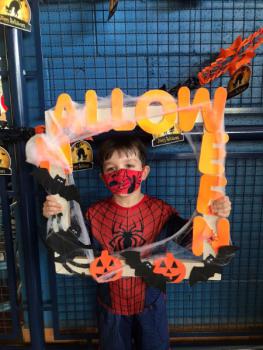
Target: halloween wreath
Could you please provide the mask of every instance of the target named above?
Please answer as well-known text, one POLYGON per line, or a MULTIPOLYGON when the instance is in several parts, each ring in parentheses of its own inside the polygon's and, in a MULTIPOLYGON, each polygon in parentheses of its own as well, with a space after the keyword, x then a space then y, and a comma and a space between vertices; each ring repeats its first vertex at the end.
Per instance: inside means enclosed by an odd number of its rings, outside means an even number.
POLYGON ((61 273, 71 273, 90 275, 99 282, 108 282, 127 276, 142 276, 151 285, 158 286, 161 290, 166 282, 178 283, 187 277, 191 285, 199 281, 205 281, 212 277, 217 278, 223 266, 230 262, 237 248, 231 246, 229 221, 211 214, 209 205, 211 201, 223 195, 227 181, 224 174, 225 145, 228 141, 228 137, 224 130, 224 111, 227 94, 225 89, 221 87, 215 91, 214 101, 211 101, 209 91, 203 87, 197 90, 191 103, 190 90, 186 87, 180 87, 177 100, 164 90, 150 90, 138 98, 124 96, 120 89, 113 89, 111 98, 98 99, 94 90, 87 91, 84 105, 77 104, 66 94, 60 95, 54 108, 46 112, 45 132, 35 135, 27 142, 26 151, 28 161, 37 167, 34 172, 36 178, 49 194, 56 194, 63 207, 62 214, 48 219, 46 242, 55 254, 56 272, 61 273), (139 247, 126 249, 113 253, 103 250, 100 256, 95 257, 89 234, 82 215, 79 203, 79 195, 74 183, 70 144, 114 129, 115 131, 133 130, 137 125, 147 133, 161 135, 174 127, 187 135, 193 128, 195 124, 201 122, 204 126, 200 155, 198 163, 198 170, 202 173, 197 201, 196 213, 180 230, 164 240, 139 247), (185 259, 173 249, 161 249, 174 241, 188 230, 193 225, 192 253, 185 259), (154 253, 144 255, 148 250, 154 253))

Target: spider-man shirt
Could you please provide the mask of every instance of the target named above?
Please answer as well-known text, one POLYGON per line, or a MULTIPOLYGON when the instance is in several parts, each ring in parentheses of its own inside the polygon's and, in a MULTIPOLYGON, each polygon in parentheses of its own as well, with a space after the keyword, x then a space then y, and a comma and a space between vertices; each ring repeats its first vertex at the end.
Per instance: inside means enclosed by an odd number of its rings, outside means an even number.
MULTIPOLYGON (((87 211, 86 216, 90 227, 94 248, 98 250, 107 249, 110 253, 132 247, 137 247, 154 242, 172 234, 182 227, 185 221, 179 217, 175 209, 163 201, 146 195, 145 194, 141 201, 133 207, 126 208, 121 206, 114 202, 112 198, 106 199, 91 206, 87 211), (164 233, 164 226, 167 226, 164 233), (170 222, 172 224, 166 225, 170 222)), ((99 284, 99 302, 106 307, 112 312, 117 314, 126 315, 136 314, 143 311, 144 307, 154 301, 153 299, 157 297, 156 293, 151 293, 150 299, 147 292, 145 283, 141 277, 125 277, 116 281, 99 284)))

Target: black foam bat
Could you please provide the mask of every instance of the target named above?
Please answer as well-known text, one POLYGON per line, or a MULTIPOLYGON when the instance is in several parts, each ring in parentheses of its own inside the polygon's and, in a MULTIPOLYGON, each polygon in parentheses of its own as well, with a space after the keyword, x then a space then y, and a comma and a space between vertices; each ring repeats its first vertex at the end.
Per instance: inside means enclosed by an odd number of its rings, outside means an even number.
POLYGON ((213 263, 218 265, 222 267, 228 265, 232 259, 235 255, 236 251, 239 250, 239 247, 231 245, 229 246, 223 246, 219 247, 217 256, 214 258, 214 262, 213 263))
POLYGON ((73 260, 68 263, 62 263, 62 265, 66 271, 67 270, 70 274, 73 274, 85 277, 85 273, 84 272, 80 273, 72 269, 70 265, 68 264, 72 264, 71 265, 83 268, 89 268, 90 266, 90 264, 83 264, 79 266, 75 265, 73 260))
POLYGON ((58 175, 55 176, 55 178, 52 178, 47 169, 39 168, 35 168, 32 174, 36 179, 39 184, 43 186, 48 193, 53 194, 58 194, 67 200, 74 200, 80 203, 80 197, 79 192, 75 185, 71 185, 67 186, 65 184, 66 180, 58 175))
POLYGON ((58 262, 64 263, 68 261, 72 261, 76 255, 80 256, 82 252, 88 249, 92 249, 91 245, 86 245, 79 240, 80 231, 80 227, 76 224, 73 223, 66 231, 62 229, 56 232, 54 230, 50 229, 47 235, 45 242, 48 248, 60 255, 54 259, 58 262))
MULTIPOLYGON (((181 87, 185 86, 189 88, 189 90, 193 90, 197 89, 201 87, 198 76, 194 76, 187 79, 187 80, 182 83, 179 83, 173 87, 169 89, 168 90, 165 84, 163 84, 160 88, 160 89, 166 91, 176 98, 177 98, 178 92, 181 87)), ((215 61, 218 56, 218 53, 212 53, 210 58, 209 60, 205 60, 202 65, 205 67, 208 66, 210 66, 211 62, 215 61)))
POLYGON ((177 97, 178 92, 181 87, 185 86, 192 90, 199 88, 201 86, 199 82, 198 78, 194 77, 192 77, 188 79, 183 83, 180 83, 168 90, 165 84, 164 85, 160 87, 160 89, 166 91, 170 94, 175 97, 177 97))
POLYGON ((193 267, 189 277, 189 282, 190 286, 192 286, 198 282, 203 282, 207 281, 210 277, 213 277, 215 273, 222 273, 222 268, 230 263, 235 254, 235 253, 239 248, 235 246, 223 246, 218 249, 218 253, 216 257, 209 255, 204 261, 204 266, 202 267, 193 267))
POLYGON ((164 293, 166 289, 166 282, 169 282, 169 279, 168 279, 164 276, 160 274, 157 274, 153 272, 154 267, 149 261, 143 262, 141 261, 140 256, 140 252, 134 251, 125 251, 120 254, 125 258, 125 261, 129 266, 135 270, 135 276, 138 276, 143 278, 146 283, 150 286, 160 289, 164 293))

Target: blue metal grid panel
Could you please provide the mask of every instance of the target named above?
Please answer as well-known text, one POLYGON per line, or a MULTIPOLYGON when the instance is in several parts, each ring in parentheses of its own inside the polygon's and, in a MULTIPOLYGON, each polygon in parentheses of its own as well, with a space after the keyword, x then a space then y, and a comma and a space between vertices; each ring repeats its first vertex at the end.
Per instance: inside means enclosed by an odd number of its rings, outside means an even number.
MULTIPOLYGON (((39 124, 43 124, 44 120, 43 90, 42 67, 41 45, 39 35, 38 1, 33 1, 29 0, 29 4, 31 9, 31 25, 32 30, 29 32, 18 30, 21 37, 21 59, 23 63, 23 76, 25 79, 25 88, 23 92, 25 99, 24 103, 27 109, 27 114, 25 117, 25 126, 34 126, 39 124)), ((8 54, 9 56, 13 54, 11 50, 8 54)), ((4 53, 4 60, 6 60, 6 56, 4 53)), ((7 37, 6 42, 9 40, 7 37)))
POLYGON ((90 278, 82 278, 77 276, 73 277, 67 276, 57 276, 56 280, 57 286, 57 298, 58 314, 59 324, 55 328, 67 330, 68 328, 76 330, 77 329, 91 329, 91 327, 96 327, 96 300, 95 296, 96 286, 95 282, 90 278))
POLYGON ((16 238, 17 232, 13 209, 11 210, 12 197, 10 177, 1 176, 0 179, 0 339, 21 341, 21 329, 19 321, 20 317, 22 321, 22 313, 21 282, 18 274, 20 258, 17 245, 16 238))
MULTIPOLYGON (((108 2, 82 1, 45 0, 41 6, 41 25, 46 97, 46 107, 54 106, 58 93, 67 92, 78 102, 83 102, 85 90, 95 89, 100 96, 109 95, 113 88, 119 87, 129 94, 138 95, 149 89, 159 88, 164 84, 170 88, 194 76, 218 55, 221 47, 227 48, 237 36, 246 37, 262 26, 263 10, 263 2, 254 0, 222 1, 185 1, 151 0, 144 2, 137 0, 120 0, 115 16, 108 22, 108 2)), ((259 48, 252 64, 253 75, 250 88, 241 95, 228 101, 228 107, 262 107, 262 57, 263 49, 259 48)), ((211 84, 212 91, 220 85, 226 86, 230 77, 226 74, 211 84)))
POLYGON ((262 326, 263 306, 261 298, 262 288, 262 265, 263 259, 260 253, 262 241, 263 174, 263 158, 231 158, 227 160, 227 175, 228 181, 227 192, 233 202, 233 208, 230 220, 231 224, 231 233, 233 244, 241 248, 236 257, 224 270, 222 282, 209 282, 205 284, 200 284, 191 289, 186 283, 175 287, 169 286, 170 296, 169 303, 174 306, 167 309, 170 320, 185 326, 198 324, 201 330, 208 326, 218 326, 236 329, 241 326, 262 326))

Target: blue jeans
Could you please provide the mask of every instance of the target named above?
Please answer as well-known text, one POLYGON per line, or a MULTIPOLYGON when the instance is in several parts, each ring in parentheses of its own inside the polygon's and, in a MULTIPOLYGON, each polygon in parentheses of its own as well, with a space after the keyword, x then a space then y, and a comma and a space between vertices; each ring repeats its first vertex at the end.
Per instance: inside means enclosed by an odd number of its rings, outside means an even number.
POLYGON ((100 343, 100 350, 169 350, 169 341, 168 322, 166 312, 165 297, 162 293, 153 304, 144 309, 144 311, 138 314, 129 316, 113 314, 99 304, 98 309, 98 324, 100 343))

